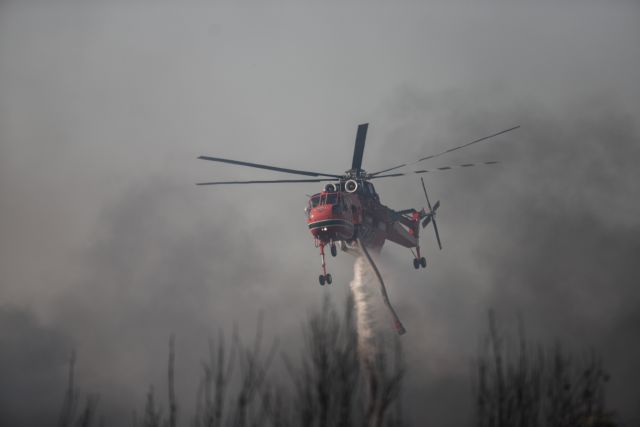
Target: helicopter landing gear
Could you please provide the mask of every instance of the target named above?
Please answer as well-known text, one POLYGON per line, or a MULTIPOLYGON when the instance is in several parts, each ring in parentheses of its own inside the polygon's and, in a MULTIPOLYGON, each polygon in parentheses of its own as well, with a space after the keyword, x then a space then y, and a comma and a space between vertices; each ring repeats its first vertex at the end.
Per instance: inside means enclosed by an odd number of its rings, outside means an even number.
POLYGON ((417 254, 415 256, 413 260, 413 265, 415 269, 419 269, 420 267, 425 268, 426 268, 427 264, 426 258, 420 255, 420 248, 419 245, 416 249, 417 254))
POLYGON ((331 274, 327 274, 325 275, 320 275, 319 278, 319 282, 321 286, 324 286, 325 283, 331 285, 332 283, 332 278, 331 274))
POLYGON ((425 268, 426 268, 427 264, 426 258, 425 257, 422 257, 418 258, 414 258, 413 261, 413 265, 415 269, 419 269, 420 267, 425 268))
MULTIPOLYGON (((319 282, 322 287, 325 283, 331 285, 332 283, 332 275, 326 272, 326 263, 325 259, 324 248, 325 244, 321 242, 319 244, 322 263, 322 268, 323 274, 319 276, 319 282)), ((337 250, 335 244, 331 243, 330 247, 332 255, 335 256, 334 251, 337 255, 337 250)))
POLYGON ((335 244, 336 243, 331 243, 330 248, 330 250, 332 257, 336 257, 337 255, 337 248, 335 244))

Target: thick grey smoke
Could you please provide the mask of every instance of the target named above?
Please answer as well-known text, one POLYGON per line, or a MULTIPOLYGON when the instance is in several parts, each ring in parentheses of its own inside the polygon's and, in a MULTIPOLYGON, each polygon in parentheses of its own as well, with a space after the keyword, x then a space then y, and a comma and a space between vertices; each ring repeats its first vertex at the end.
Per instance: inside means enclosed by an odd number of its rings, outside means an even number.
MULTIPOLYGON (((421 383, 441 384, 442 392, 431 397, 445 406, 432 408, 443 418, 455 413, 453 405, 455 392, 469 386, 456 381, 462 377, 462 358, 450 350, 456 348, 470 356, 475 352, 487 308, 496 308, 504 330, 515 332, 509 325, 521 314, 531 338, 548 343, 559 341, 578 354, 591 347, 603 355, 613 379, 609 386, 611 405, 619 411, 622 420, 638 420, 640 415, 635 408, 634 385, 638 380, 634 367, 640 350, 636 340, 630 338, 630 326, 638 311, 640 273, 635 262, 640 255, 640 205, 636 196, 640 171, 635 165, 640 155, 640 137, 634 116, 605 95, 554 106, 533 105, 512 107, 503 120, 524 126, 518 133, 440 162, 454 164, 469 160, 501 160, 501 165, 489 168, 428 175, 428 189, 442 200, 439 223, 444 243, 443 252, 429 250, 431 235, 424 235, 432 271, 425 279, 409 281, 411 290, 423 296, 398 309, 408 318, 407 329, 421 335, 426 343, 420 352, 439 360, 439 368, 420 370, 421 383), (451 259, 452 252, 465 261, 458 263, 451 259), (474 323, 475 334, 468 333, 474 323)), ((418 114, 433 116, 433 103, 452 106, 442 126, 446 135, 460 128, 472 139, 490 133, 485 124, 487 111, 457 112, 453 106, 463 104, 454 93, 447 98, 414 96, 410 108, 418 114)), ((428 395, 429 389, 417 385, 411 396, 428 395)))
MULTIPOLYGON (((169 334, 176 333, 177 388, 182 414, 189 414, 208 337, 238 321, 242 331, 251 332, 260 311, 265 313, 265 334, 280 336, 284 347, 296 348, 305 313, 333 289, 349 286, 353 258, 339 256, 330 265, 334 286, 317 286, 318 258, 301 209, 318 186, 201 189, 192 183, 212 179, 278 179, 275 175, 194 160, 204 154, 297 168, 340 173, 349 167, 357 123, 370 122, 363 167, 372 172, 519 124, 520 131, 424 167, 499 159, 499 166, 426 174, 430 198, 441 200, 438 222, 445 250, 439 252, 428 229, 421 240, 430 267, 415 272, 409 251, 386 244, 378 262, 396 309, 408 329, 404 342, 409 372, 404 408, 415 425, 464 426, 470 419, 469 361, 474 357, 488 307, 494 307, 505 327, 520 312, 532 337, 548 343, 557 339, 577 350, 593 346, 612 372, 609 401, 628 425, 638 424, 640 275, 637 266, 640 230, 639 174, 640 60, 640 9, 636 1, 445 2, 308 4, 283 2, 243 5, 220 2, 0 2, 0 289, 3 379, 0 407, 13 407, 11 426, 28 419, 34 411, 17 403, 33 400, 54 419, 62 397, 66 356, 76 347, 80 389, 101 394, 100 407, 108 426, 128 421, 133 407, 141 407, 149 383, 163 390, 169 334)), ((376 182, 383 203, 398 210, 425 204, 417 176, 376 182)))
POLYGON ((57 413, 51 410, 62 403, 62 392, 65 386, 65 375, 70 356, 71 340, 60 332, 42 325, 27 311, 14 307, 0 307, 0 425, 20 427, 54 425, 57 413))

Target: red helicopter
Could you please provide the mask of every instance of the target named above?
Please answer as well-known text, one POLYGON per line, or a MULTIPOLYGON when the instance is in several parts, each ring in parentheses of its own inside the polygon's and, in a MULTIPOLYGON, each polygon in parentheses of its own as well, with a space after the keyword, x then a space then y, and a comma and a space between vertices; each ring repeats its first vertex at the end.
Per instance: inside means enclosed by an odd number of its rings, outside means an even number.
MULTIPOLYGON (((305 171, 200 155, 200 159, 311 177, 306 179, 201 182, 196 185, 291 183, 329 182, 321 192, 311 196, 306 209, 308 227, 320 251, 322 262, 322 273, 319 277, 319 284, 332 284, 332 276, 326 271, 325 246, 329 245, 331 255, 335 257, 337 253, 337 243, 345 253, 361 247, 369 258, 366 247, 379 252, 386 239, 410 249, 413 254, 413 265, 415 269, 425 268, 427 264, 425 257, 421 255, 419 240, 420 225, 424 228, 432 223, 439 248, 443 249, 436 222, 436 212, 441 204, 438 200, 432 207, 429 200, 423 178, 421 180, 428 209, 407 209, 396 211, 382 204, 371 180, 412 174, 423 174, 431 171, 426 169, 403 173, 388 173, 398 169, 446 154, 519 128, 519 125, 430 156, 372 173, 368 173, 361 168, 368 124, 362 124, 358 126, 351 168, 341 175, 321 172, 305 171)), ((474 166, 480 163, 464 163, 456 166, 464 168, 474 166)), ((452 170, 452 166, 444 166, 433 170, 452 170)), ((494 164, 498 162, 492 161, 479 164, 494 164)))

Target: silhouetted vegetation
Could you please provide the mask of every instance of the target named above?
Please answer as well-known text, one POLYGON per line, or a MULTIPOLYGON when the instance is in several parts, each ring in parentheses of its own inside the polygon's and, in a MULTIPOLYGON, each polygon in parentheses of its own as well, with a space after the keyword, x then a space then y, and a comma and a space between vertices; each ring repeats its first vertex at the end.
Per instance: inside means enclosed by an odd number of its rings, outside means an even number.
MULTIPOLYGON (((326 299, 319 311, 310 315, 303 327, 303 348, 297 357, 280 352, 277 340, 265 345, 260 319, 252 344, 244 344, 235 326, 229 338, 222 332, 209 342, 209 355, 202 368, 193 415, 189 417, 179 403, 174 388, 176 350, 174 338, 170 337, 167 377, 167 411, 157 400, 154 388, 150 386, 142 412, 133 411, 132 427, 175 427, 179 425, 197 427, 309 426, 314 427, 347 426, 398 427, 404 425, 400 395, 405 369, 401 346, 398 338, 377 337, 377 353, 360 354, 352 301, 348 299, 342 314, 326 299)), ((614 427, 614 415, 605 407, 605 386, 609 379, 601 359, 593 352, 572 358, 559 344, 549 348, 533 346, 527 341, 521 323, 517 341, 500 335, 492 311, 489 316, 489 328, 474 369, 475 424, 479 427, 614 427)), ((96 413, 98 398, 90 395, 80 410, 74 375, 75 357, 73 353, 70 360, 68 383, 59 420, 59 427, 90 427, 98 424, 96 413)))
POLYGON ((97 396, 91 395, 87 396, 84 406, 79 411, 79 406, 80 394, 75 385, 75 361, 76 359, 75 352, 72 352, 69 363, 69 368, 67 388, 63 401, 62 407, 58 423, 59 427, 88 427, 93 426, 96 416, 96 410, 98 402, 97 396))
MULTIPOLYGON (((399 340, 396 338, 386 343, 380 342, 375 348, 382 349, 373 354, 361 355, 358 351, 358 337, 356 332, 352 301, 348 301, 343 317, 338 316, 333 308, 326 300, 321 311, 311 316, 304 331, 305 348, 298 364, 293 363, 283 356, 294 387, 294 399, 290 401, 293 412, 285 425, 326 426, 397 426, 401 425, 400 401, 398 397, 404 373, 404 364, 399 340), (394 401, 398 404, 392 414, 389 410, 394 401)), ((378 340, 383 342, 383 337, 379 335, 378 340)))
MULTIPOLYGON (((210 339, 208 360, 204 363, 197 393, 195 414, 189 419, 179 405, 174 389, 175 344, 172 336, 169 343, 168 378, 168 412, 157 401, 154 387, 149 388, 145 405, 140 414, 133 412, 132 427, 174 427, 178 425, 189 425, 194 427, 311 426, 323 427, 336 426, 353 426, 398 427, 402 425, 401 407, 398 398, 404 372, 404 365, 399 339, 377 346, 381 350, 364 358, 359 354, 353 307, 353 302, 349 299, 342 314, 326 299, 319 311, 311 314, 303 328, 304 347, 301 353, 296 359, 278 351, 278 341, 265 345, 260 320, 251 346, 244 343, 235 327, 229 340, 221 331, 216 340, 210 339), (270 375, 276 362, 281 362, 286 375, 280 378, 270 375)), ((85 408, 78 413, 78 395, 74 381, 75 356, 71 357, 69 379, 59 423, 60 427, 95 426, 97 398, 88 399, 85 408)))
POLYGON ((580 358, 572 357, 558 344, 551 348, 533 347, 526 339, 521 321, 517 344, 498 333, 494 313, 489 312, 489 331, 484 341, 484 347, 477 361, 477 376, 474 383, 476 414, 476 426, 481 427, 536 427, 540 426, 555 427, 607 427, 615 425, 613 414, 605 408, 605 385, 610 378, 603 368, 603 361, 592 351, 580 358))

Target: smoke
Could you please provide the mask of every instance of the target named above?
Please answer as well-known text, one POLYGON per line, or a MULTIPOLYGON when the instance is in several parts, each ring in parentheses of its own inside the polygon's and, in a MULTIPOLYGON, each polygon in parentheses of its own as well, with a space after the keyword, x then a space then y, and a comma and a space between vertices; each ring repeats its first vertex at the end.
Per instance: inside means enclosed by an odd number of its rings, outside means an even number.
MULTIPOLYGON (((426 234, 425 256, 432 261, 426 271, 414 272, 405 249, 389 244, 383 250, 385 275, 400 285, 392 290, 412 339, 404 341, 411 373, 407 380, 404 406, 415 424, 461 425, 468 421, 468 366, 488 306, 507 316, 521 311, 532 337, 593 346, 612 367, 611 397, 623 419, 640 416, 636 389, 640 379, 640 297, 638 260, 640 256, 639 149, 640 86, 637 82, 640 2, 406 2, 402 8, 375 1, 364 11, 354 1, 337 12, 332 4, 255 8, 229 2, 55 2, 0 2, 0 301, 32 311, 21 341, 42 330, 61 338, 54 351, 2 339, 2 388, 0 401, 42 408, 34 399, 61 395, 68 348, 78 347, 78 378, 84 390, 101 392, 101 410, 108 419, 128 412, 136 395, 143 404, 145 386, 165 377, 166 338, 176 333, 177 369, 185 379, 175 384, 185 402, 195 394, 190 380, 200 374, 200 356, 206 353, 206 337, 238 320, 250 318, 259 310, 266 312, 265 327, 276 329, 286 346, 296 347, 299 322, 327 289, 307 283, 316 272, 315 253, 300 209, 316 185, 201 189, 190 184, 201 179, 276 179, 271 173, 195 161, 197 155, 206 154, 304 169, 349 168, 356 123, 371 122, 364 158, 365 169, 378 170, 460 144, 519 123, 523 127, 510 136, 423 165, 428 168, 475 161, 500 160, 499 166, 426 174, 428 190, 442 199, 442 221, 437 221, 446 247, 441 254, 426 234), (34 375, 57 372, 47 387, 34 375)), ((400 209, 422 199, 417 177, 375 181, 384 204, 400 209)), ((380 300, 372 281, 368 306, 376 315, 380 300)), ((389 332, 387 313, 380 309, 379 330, 389 332)))
POLYGON ((66 334, 42 324, 30 310, 2 304, 0 308, 0 380, 0 425, 18 427, 40 425, 50 425, 49 421, 55 417, 59 409, 71 345, 71 340, 66 334))

